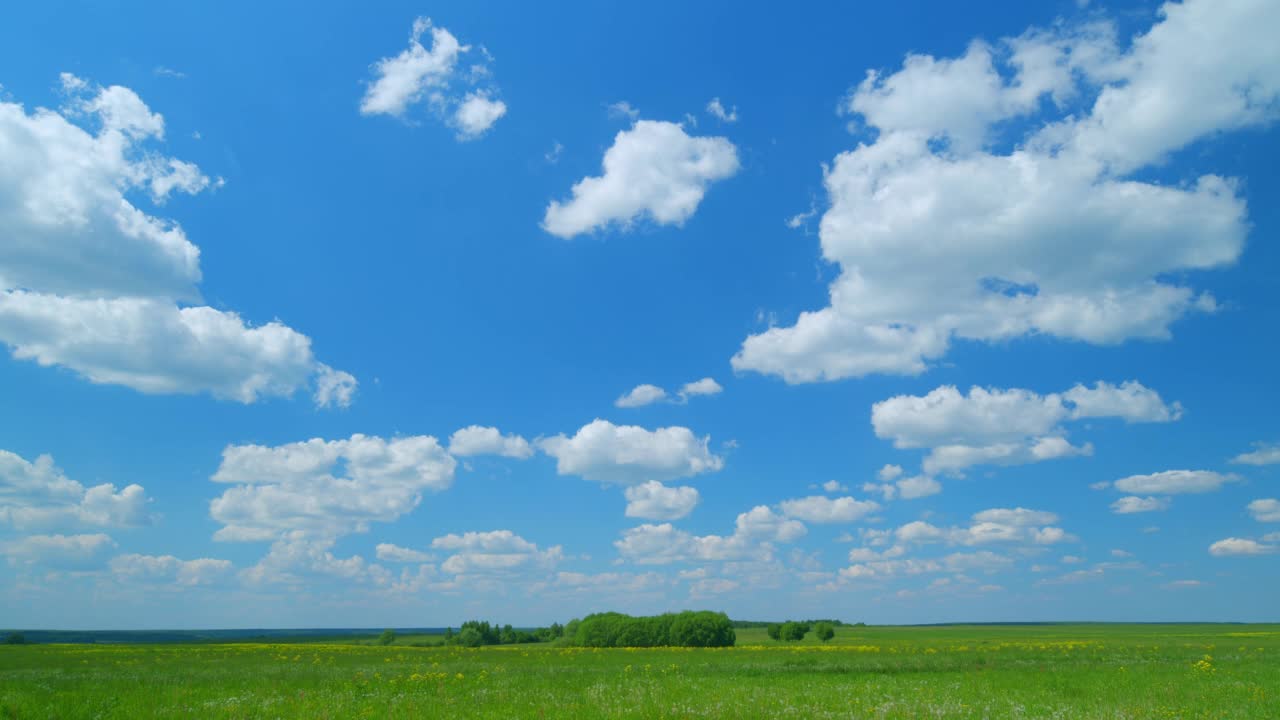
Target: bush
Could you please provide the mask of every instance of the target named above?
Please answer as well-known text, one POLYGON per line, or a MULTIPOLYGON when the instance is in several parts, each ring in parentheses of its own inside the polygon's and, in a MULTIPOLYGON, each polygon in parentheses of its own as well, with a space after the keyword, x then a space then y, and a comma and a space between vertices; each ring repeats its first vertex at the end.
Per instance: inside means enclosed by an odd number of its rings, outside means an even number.
POLYGON ((473 648, 478 647, 484 644, 484 638, 478 629, 474 627, 464 627, 456 636, 456 643, 465 647, 473 648))
POLYGON ((776 641, 781 639, 781 631, 782 625, 778 623, 772 623, 767 626, 767 631, 768 637, 776 641))
POLYGON ((398 636, 393 629, 385 629, 378 638, 379 645, 387 646, 393 644, 398 636))
POLYGON ((817 638, 824 643, 833 638, 835 633, 834 629, 830 623, 826 622, 820 622, 814 625, 813 630, 817 638))
POLYGON ((736 638, 731 622, 725 614, 703 611, 644 617, 634 617, 618 613, 601 613, 590 615, 580 620, 571 621, 565 629, 566 640, 575 645, 587 647, 658 647, 665 646, 710 647, 732 646, 736 638))
POLYGON ((6 637, 4 643, 14 645, 26 644, 25 636, 19 632, 11 632, 6 637))
POLYGON ((810 630, 809 624, 805 622, 798 622, 788 621, 782 625, 781 630, 782 639, 785 641, 801 641, 810 630))

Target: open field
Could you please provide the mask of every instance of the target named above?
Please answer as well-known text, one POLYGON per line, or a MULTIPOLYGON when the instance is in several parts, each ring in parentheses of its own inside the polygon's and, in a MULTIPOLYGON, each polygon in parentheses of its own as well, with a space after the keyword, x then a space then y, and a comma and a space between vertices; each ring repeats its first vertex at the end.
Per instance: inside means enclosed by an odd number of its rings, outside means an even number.
POLYGON ((832 642, 776 643, 761 629, 738 630, 738 647, 722 649, 579 649, 542 644, 471 649, 325 643, 0 646, 0 718, 339 718, 545 718, 778 718, 1280 718, 1280 625, 1051 625, 864 628, 841 627, 832 642))

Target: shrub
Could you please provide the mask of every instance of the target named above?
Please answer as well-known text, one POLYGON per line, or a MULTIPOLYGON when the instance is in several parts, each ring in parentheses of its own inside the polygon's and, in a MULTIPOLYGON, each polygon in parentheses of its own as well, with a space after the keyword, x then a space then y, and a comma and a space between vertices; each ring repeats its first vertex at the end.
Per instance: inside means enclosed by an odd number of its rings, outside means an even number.
POLYGON ((813 630, 817 638, 824 643, 833 638, 835 633, 834 629, 830 623, 826 622, 820 622, 814 625, 813 630))
POLYGON ((662 646, 717 647, 734 645, 736 638, 731 622, 725 614, 703 611, 644 617, 634 617, 618 613, 601 613, 590 615, 578 621, 571 621, 566 628, 566 639, 575 645, 587 647, 657 647, 662 646))

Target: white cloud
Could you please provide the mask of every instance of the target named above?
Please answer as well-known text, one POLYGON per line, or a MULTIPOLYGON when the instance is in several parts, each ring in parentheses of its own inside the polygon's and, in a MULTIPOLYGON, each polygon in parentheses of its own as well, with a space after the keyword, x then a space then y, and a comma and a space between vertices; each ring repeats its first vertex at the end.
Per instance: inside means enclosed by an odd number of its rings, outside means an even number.
POLYGON ((480 137, 498 121, 508 111, 504 101, 492 99, 486 91, 472 91, 465 96, 454 112, 452 122, 459 132, 459 139, 472 140, 480 137))
POLYGON ((518 459, 525 459, 531 457, 535 450, 525 438, 515 434, 503 435, 497 428, 472 425, 454 432, 449 441, 449 452, 456 456, 496 455, 518 459))
POLYGON ((583 427, 571 438, 562 434, 536 441, 540 450, 557 459, 557 472, 562 475, 578 475, 586 479, 609 484, 632 485, 651 480, 665 481, 720 470, 724 460, 708 451, 709 436, 698 438, 688 428, 676 426, 660 428, 651 431, 638 426, 618 426, 604 420, 597 419, 583 427))
POLYGON ((1079 383, 1063 394, 1064 400, 1073 405, 1071 415, 1072 419, 1091 418, 1120 418, 1128 422, 1170 422, 1180 419, 1184 408, 1177 402, 1167 405, 1157 393, 1135 381, 1126 381, 1117 386, 1099 380, 1092 389, 1079 383))
POLYGON ((281 584, 303 586, 314 580, 338 580, 345 584, 370 583, 385 586, 391 583, 392 575, 380 565, 369 563, 357 555, 344 558, 337 557, 331 550, 335 542, 332 538, 316 537, 304 531, 292 531, 279 536, 272 544, 267 554, 255 565, 241 572, 240 576, 245 583, 251 585, 281 584))
POLYGON ((1151 496, 1144 497, 1134 496, 1127 496, 1118 499, 1110 506, 1113 513, 1120 514, 1126 514, 1141 513, 1167 510, 1172 502, 1168 499, 1151 496))
POLYGON ((184 586, 210 585, 230 575, 233 568, 232 562, 223 559, 201 558, 190 560, 182 560, 171 555, 160 555, 127 554, 112 558, 109 564, 110 570, 117 579, 124 580, 163 583, 184 586))
POLYGON ((544 549, 508 530, 497 530, 488 532, 468 532, 460 535, 450 534, 433 540, 431 548, 454 551, 441 565, 441 570, 453 575, 502 574, 518 572, 536 568, 552 568, 563 559, 563 550, 559 545, 544 549))
POLYGON ((459 55, 470 50, 470 46, 464 46, 445 28, 433 27, 429 18, 418 18, 414 23, 408 48, 396 56, 379 60, 373 67, 376 78, 370 86, 361 102, 361 112, 366 115, 379 114, 402 115, 409 107, 445 87, 456 66, 459 55), (420 42, 422 35, 429 30, 431 35, 431 50, 426 49, 420 42))
POLYGON ((1198 580, 1176 580, 1162 585, 1162 588, 1174 590, 1179 589, 1191 589, 1203 587, 1204 583, 1198 580))
POLYGON ((835 480, 830 480, 823 483, 821 486, 824 491, 830 493, 843 492, 849 490, 846 486, 835 480))
POLYGON ((687 401, 688 397, 701 396, 709 396, 718 394, 723 391, 723 387, 711 377, 706 377, 699 380, 684 384, 680 389, 678 394, 682 401, 687 401))
POLYGON ((354 390, 355 378, 320 364, 312 354, 310 339, 277 321, 254 328, 233 313, 199 305, 200 252, 176 222, 148 214, 134 205, 133 195, 145 192, 157 206, 176 192, 194 195, 221 184, 190 163, 164 156, 153 146, 164 136, 164 121, 131 90, 120 86, 100 88, 64 72, 65 107, 59 112, 40 108, 29 114, 19 104, 0 101, 0 145, 10 149, 0 187, 0 234, 8 238, 0 249, 0 338, 18 359, 66 367, 92 382, 122 385, 148 393, 206 393, 246 403, 268 396, 288 396, 318 379, 317 404, 345 404, 354 390), (98 129, 92 134, 74 120, 97 121, 98 129))
POLYGON ((501 100, 495 98, 496 88, 490 85, 460 91, 455 86, 473 86, 487 81, 492 76, 487 63, 493 58, 484 48, 480 48, 481 59, 465 72, 459 71, 458 65, 463 56, 472 51, 472 46, 461 44, 455 36, 444 28, 434 26, 429 18, 419 17, 414 22, 408 47, 398 55, 381 59, 372 66, 374 78, 361 101, 360 112, 365 116, 381 114, 403 117, 411 107, 425 101, 431 110, 458 131, 457 140, 467 141, 479 138, 507 113, 507 105, 501 100), (421 43, 422 36, 430 31, 430 50, 421 43))
POLYGON ((966 527, 939 527, 923 521, 913 521, 897 528, 893 533, 897 542, 904 545, 938 543, 970 546, 994 543, 1006 543, 1040 545, 1074 542, 1077 538, 1053 524, 1059 521, 1057 515, 1050 512, 1019 508, 997 508, 981 511, 972 516, 970 525, 966 527))
POLYGON ((113 484, 102 484, 88 488, 69 478, 55 466, 51 455, 40 455, 32 463, 12 452, 0 450, 0 522, 22 530, 41 527, 59 526, 126 527, 147 524, 150 519, 146 509, 149 501, 142 485, 131 484, 118 491, 113 484))
POLYGON ((628 502, 625 513, 627 517, 655 520, 675 520, 687 516, 698 504, 700 497, 698 491, 692 487, 668 487, 657 481, 650 481, 645 483, 626 488, 625 495, 628 502))
MULTIPOLYGON (((225 526, 215 534, 215 539, 229 541, 259 541, 275 539, 290 532, 298 540, 330 539, 354 532, 366 532, 372 522, 391 522, 416 508, 424 491, 442 491, 452 483, 456 462, 430 435, 385 439, 355 434, 350 439, 329 441, 318 439, 272 447, 253 445, 227 446, 213 482, 235 484, 210 503, 210 515, 225 526)), ((282 548, 291 552, 304 552, 298 548, 282 548)))
POLYGON ((107 534, 91 534, 65 535, 60 534, 27 536, 0 544, 0 554, 7 556, 11 564, 24 564, 71 570, 96 568, 100 566, 109 552, 117 545, 107 534))
POLYGON ((1271 545, 1266 545, 1250 539, 1244 539, 1231 537, 1212 543, 1208 550, 1210 554, 1217 557, 1230 556, 1243 556, 1268 554, 1274 551, 1275 547, 1271 545))
POLYGON ((676 528, 669 523, 641 525, 624 531, 622 537, 614 543, 622 558, 638 564, 666 564, 677 562, 748 560, 767 561, 773 558, 773 543, 788 543, 796 541, 808 531, 802 523, 782 517, 766 506, 758 506, 737 516, 734 534, 728 536, 714 535, 696 536, 676 528))
POLYGON ((931 496, 941 492, 941 484, 929 476, 919 475, 898 480, 895 484, 898 495, 903 499, 916 499, 931 496))
POLYGON ((624 118, 633 121, 637 120, 640 114, 638 109, 634 108, 628 101, 618 101, 608 105, 607 109, 610 116, 616 118, 624 118))
POLYGON ((1280 522, 1280 500, 1272 498, 1258 499, 1249 503, 1247 509, 1256 521, 1263 522, 1280 522))
POLYGON ((665 400, 667 395, 664 389, 651 384, 642 384, 635 387, 627 393, 617 399, 614 404, 616 408, 630 408, 641 407, 665 400))
POLYGON ((872 501, 862 501, 849 497, 829 498, 825 496, 811 496, 803 498, 782 501, 779 506, 785 515, 815 524, 852 523, 880 509, 880 505, 872 501))
POLYGON ((431 561, 433 557, 428 553, 387 543, 379 543, 375 549, 377 559, 385 562, 406 563, 423 563, 431 561))
POLYGON ((946 355, 954 338, 993 343, 1034 334, 1107 346, 1133 339, 1167 340, 1173 323, 1188 313, 1214 311, 1218 303, 1194 287, 1191 273, 1229 266, 1240 257, 1249 225, 1244 201, 1235 181, 1209 174, 1162 184, 1134 175, 1199 139, 1273 120, 1280 88, 1274 39, 1262 29, 1280 24, 1280 9, 1271 3, 1190 1, 1164 6, 1162 19, 1122 51, 1110 25, 1061 25, 986 45, 977 41, 958 59, 910 55, 899 72, 869 75, 846 104, 878 133, 875 139, 837 156, 824 173, 830 203, 820 227, 822 255, 841 268, 824 309, 802 313, 792 326, 774 327, 746 339, 733 360, 733 368, 780 375, 789 383, 810 382, 879 373, 916 374, 946 355), (1029 119, 1030 131, 1020 135, 1001 121, 1020 116, 1029 119))
POLYGON ((888 482, 892 481, 902 476, 904 472, 901 466, 893 464, 886 464, 877 472, 877 476, 881 481, 888 482))
POLYGON ((1145 475, 1136 475, 1116 480, 1113 484, 1115 488, 1126 493, 1167 495, 1215 492, 1224 484, 1238 480, 1234 475, 1226 475, 1212 471, 1171 470, 1145 475))
POLYGON ((1255 443, 1255 450, 1235 456, 1230 462, 1236 464, 1263 465, 1280 464, 1280 444, 1255 443))
POLYGON ((679 124, 660 121, 638 120, 631 129, 620 131, 603 157, 603 176, 585 178, 573 186, 571 199, 566 202, 553 201, 548 205, 542 226, 549 233, 566 239, 614 224, 627 231, 637 220, 646 219, 661 225, 681 225, 693 215, 710 184, 734 175, 740 169, 736 147, 724 137, 690 137, 679 124))
POLYGON ((1073 446, 1064 436, 1063 422, 1082 418, 1115 417, 1131 422, 1164 422, 1177 419, 1181 412, 1179 404, 1165 405, 1157 393, 1132 380, 1117 386, 1098 381, 1092 389, 1079 384, 1063 394, 1041 395, 1030 390, 972 387, 966 396, 953 386, 941 386, 923 396, 898 395, 872 405, 872 423, 877 436, 891 440, 897 448, 930 448, 930 452, 923 462, 926 475, 958 471, 977 464, 1013 465, 1091 454, 1092 445, 1073 446))
POLYGON ((722 103, 718 96, 709 101, 706 107, 706 112, 724 123, 737 123, 738 117, 735 106, 731 108, 726 108, 722 103))

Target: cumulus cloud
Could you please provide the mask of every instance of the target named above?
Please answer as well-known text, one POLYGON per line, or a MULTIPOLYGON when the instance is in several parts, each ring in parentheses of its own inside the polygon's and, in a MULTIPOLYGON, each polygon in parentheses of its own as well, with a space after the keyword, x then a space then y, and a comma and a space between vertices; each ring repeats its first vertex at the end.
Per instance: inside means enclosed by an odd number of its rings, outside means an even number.
POLYGON ((626 530, 614 544, 622 558, 638 564, 667 564, 677 562, 748 560, 767 561, 773 559, 774 543, 788 543, 796 541, 808 531, 802 523, 781 516, 766 506, 758 506, 737 516, 733 535, 714 535, 696 536, 676 528, 669 523, 643 525, 626 530))
POLYGON ((783 501, 779 504, 783 515, 816 524, 852 523, 880 509, 880 505, 872 501, 861 501, 849 496, 834 498, 819 495, 783 501))
POLYGON ((479 60, 465 71, 458 65, 474 48, 463 44, 447 29, 434 26, 429 18, 421 17, 414 21, 408 47, 398 55, 381 59, 372 66, 374 78, 361 101, 360 112, 365 116, 383 114, 403 118, 412 106, 425 102, 432 112, 456 130, 458 141, 474 140, 485 134, 507 111, 507 104, 496 97, 498 89, 489 82, 491 74, 488 64, 493 58, 482 46, 479 60), (429 33, 430 49, 423 45, 422 38, 429 33))
POLYGON ((1247 556, 1269 554, 1275 550, 1275 546, 1263 544, 1251 539, 1244 539, 1231 537, 1212 543, 1209 548, 1209 553, 1215 557, 1234 556, 1247 556))
POLYGON ((1167 498, 1162 498, 1151 496, 1144 497, 1134 496, 1127 496, 1118 499, 1109 506, 1114 514, 1132 514, 1167 510, 1172 502, 1167 498))
POLYGON ((450 534, 434 539, 430 547, 453 552, 441 565, 441 570, 454 575, 469 575, 519 572, 535 568, 552 568, 563 559, 563 551, 559 545, 544 549, 508 530, 498 530, 487 532, 469 532, 461 534, 450 534))
POLYGON ((573 186, 570 199, 564 202, 552 201, 547 207, 542 226, 548 232, 559 237, 568 238, 614 225, 625 231, 642 218, 660 225, 681 225, 693 215, 710 185, 736 174, 740 166, 736 147, 724 137, 696 137, 688 135, 679 124, 661 121, 639 120, 629 129, 619 132, 604 156, 602 176, 585 178, 573 186))
POLYGON ((449 452, 453 455, 462 457, 481 455, 496 455, 518 459, 526 459, 532 456, 534 452, 532 445, 524 438, 516 434, 502 435, 498 428, 473 425, 454 432, 449 441, 449 452))
POLYGON ((120 580, 174 585, 186 587, 213 584, 228 577, 233 569, 232 562, 223 559, 201 558, 190 560, 183 560, 171 555, 159 555, 127 554, 112 558, 108 564, 113 575, 120 580))
MULTIPOLYGON (((1092 454, 1091 444, 1073 445, 1067 440, 1063 422, 1085 418, 1118 418, 1130 422, 1169 422, 1180 417, 1182 410, 1178 403, 1166 404, 1158 394, 1133 380, 1116 385, 1100 381, 1090 388, 1079 384, 1064 393, 1041 394, 1028 390, 972 387, 966 395, 953 386, 941 386, 923 396, 898 395, 872 405, 872 425, 878 437, 891 440, 897 449, 930 448, 923 465, 927 477, 940 473, 957 473, 968 467, 983 464, 1010 465, 1092 454)), ((891 496, 895 488, 883 484, 878 491, 891 496)), ((929 487, 922 478, 920 489, 929 487)))
POLYGON ((93 569, 101 566, 109 552, 116 547, 115 541, 105 533, 69 535, 58 534, 46 535, 32 535, 0 543, 0 555, 7 556, 11 564, 37 565, 57 569, 78 570, 93 569))
POLYGON ((1272 121, 1280 91, 1273 38, 1261 29, 1280 23, 1280 9, 1269 3, 1190 1, 1162 6, 1159 22, 1125 44, 1107 22, 1036 29, 990 44, 975 42, 957 59, 910 54, 897 72, 871 72, 846 101, 844 110, 859 116, 875 137, 834 158, 824 176, 829 205, 819 227, 822 257, 840 267, 826 306, 747 338, 733 360, 735 370, 777 374, 791 384, 876 374, 919 374, 947 354, 954 339, 993 343, 1033 335, 1104 345, 1169 338, 1179 317, 1217 309, 1216 299, 1194 286, 1195 272, 1227 267, 1240 257, 1250 222, 1237 182, 1210 173, 1162 184, 1140 174, 1194 141, 1272 121))
MULTIPOLYGON (((444 490, 452 483, 456 462, 430 435, 385 439, 355 434, 350 439, 327 441, 318 438, 279 446, 233 445, 224 449, 220 467, 211 478, 214 482, 234 485, 210 503, 210 515, 225 526, 216 532, 214 539, 228 541, 272 541, 287 535, 297 540, 329 539, 356 532, 367 532, 372 522, 390 522, 416 509, 424 492, 444 490)), ((304 551, 297 546, 281 547, 281 553, 304 551)))
POLYGON ((1163 495, 1204 493, 1217 491, 1225 484, 1239 479, 1232 475, 1226 475, 1212 471, 1171 470, 1144 475, 1136 475, 1116 480, 1112 485, 1117 489, 1126 493, 1163 495))
POLYGON ((969 526, 939 527, 924 521, 914 521, 898 527, 892 534, 897 543, 904 545, 916 545, 936 543, 971 546, 995 543, 1006 543, 1032 545, 1045 545, 1077 541, 1075 537, 1054 524, 1059 520, 1054 513, 1023 508, 994 508, 973 514, 969 526))
POLYGON ((676 520, 687 516, 696 506, 700 499, 698 491, 692 487, 668 487, 657 481, 651 481, 626 488, 625 495, 628 502, 626 507, 625 516, 651 520, 676 520))
POLYGON ((0 450, 0 522, 21 530, 46 527, 124 527, 144 525, 151 521, 146 509, 149 501, 142 485, 131 484, 119 490, 112 484, 102 484, 88 488, 69 478, 56 466, 51 455, 40 455, 33 463, 12 452, 0 450))
POLYGON ((634 408, 667 401, 685 405, 691 397, 716 395, 723 391, 723 387, 712 378, 708 377, 699 380, 686 383, 680 388, 674 396, 669 395, 663 388, 650 384, 640 384, 616 400, 614 406, 621 408, 634 408))
POLYGON ((100 87, 64 72, 62 82, 66 102, 59 111, 39 108, 29 114, 21 104, 0 101, 0 145, 10 149, 0 186, 0 234, 7 238, 0 250, 0 338, 16 358, 69 369, 91 382, 126 386, 147 393, 207 393, 248 404, 264 397, 286 396, 314 384, 319 406, 349 404, 356 380, 315 360, 309 338, 277 321, 255 327, 234 313, 199 305, 200 251, 176 222, 147 213, 136 204, 139 193, 158 206, 177 193, 195 195, 220 185, 191 163, 164 156, 156 146, 164 137, 164 120, 127 87, 100 87))
POLYGON ((385 562, 406 563, 421 563, 428 562, 434 558, 428 553, 387 543, 379 543, 375 549, 377 559, 385 562))
POLYGON ((667 399, 666 391, 659 387, 651 384, 642 384, 635 387, 615 401, 614 406, 621 408, 632 408, 645 406, 667 399))
POLYGON ((709 436, 698 438, 688 428, 676 426, 660 428, 651 431, 638 426, 618 426, 600 418, 580 428, 572 438, 562 434, 537 441, 537 445, 543 452, 557 460, 557 472, 562 475, 577 475, 586 479, 607 484, 632 485, 651 480, 663 481, 721 470, 724 460, 708 450, 709 436))
POLYGON ((1272 498, 1258 499, 1249 503, 1247 509, 1255 520, 1261 522, 1280 522, 1280 500, 1272 498))
POLYGON ((1261 466, 1263 465, 1280 464, 1280 444, 1255 443, 1255 450, 1240 454, 1231 459, 1230 462, 1236 464, 1244 464, 1261 466))

